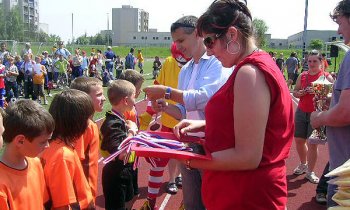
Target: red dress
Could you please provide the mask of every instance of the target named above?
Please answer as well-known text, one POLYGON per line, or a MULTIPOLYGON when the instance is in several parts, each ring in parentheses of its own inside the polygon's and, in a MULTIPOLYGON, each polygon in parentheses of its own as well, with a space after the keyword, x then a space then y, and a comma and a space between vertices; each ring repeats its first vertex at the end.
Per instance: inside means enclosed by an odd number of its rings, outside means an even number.
POLYGON ((287 189, 285 159, 288 157, 294 133, 294 114, 291 97, 285 81, 280 71, 274 62, 268 54, 264 52, 255 52, 247 57, 237 65, 234 71, 228 80, 216 94, 211 98, 206 107, 206 146, 210 153, 231 148, 235 146, 234 120, 233 112, 234 96, 233 87, 237 73, 242 65, 249 63, 257 67, 264 75, 270 90, 271 98, 270 112, 268 118, 263 149, 262 159, 257 169, 242 171, 217 171, 205 170, 202 185, 202 193, 204 204, 208 210, 277 210, 285 210, 287 199, 287 189))

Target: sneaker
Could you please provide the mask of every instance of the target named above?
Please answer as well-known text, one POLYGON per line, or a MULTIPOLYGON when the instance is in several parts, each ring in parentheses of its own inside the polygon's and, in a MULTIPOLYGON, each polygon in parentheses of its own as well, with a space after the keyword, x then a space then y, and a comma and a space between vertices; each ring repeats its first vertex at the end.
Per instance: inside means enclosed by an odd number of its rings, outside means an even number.
POLYGON ((293 173, 296 175, 300 175, 306 173, 308 168, 307 165, 308 164, 304 164, 300 163, 294 170, 293 173))
POLYGON ((308 172, 305 177, 307 179, 312 183, 314 184, 318 184, 319 183, 319 179, 315 174, 314 172, 308 172))
POLYGON ((45 100, 44 103, 44 105, 48 105, 48 100, 45 100))
POLYGON ((158 209, 155 205, 152 209, 151 205, 151 202, 147 199, 140 209, 141 210, 158 210, 158 209))
POLYGON ((315 197, 316 202, 323 205, 327 204, 327 198, 325 193, 317 193, 315 197))
POLYGON ((175 178, 175 180, 177 187, 182 187, 182 178, 183 177, 179 176, 175 178))
POLYGON ((49 92, 48 97, 52 97, 52 94, 50 93, 49 92))

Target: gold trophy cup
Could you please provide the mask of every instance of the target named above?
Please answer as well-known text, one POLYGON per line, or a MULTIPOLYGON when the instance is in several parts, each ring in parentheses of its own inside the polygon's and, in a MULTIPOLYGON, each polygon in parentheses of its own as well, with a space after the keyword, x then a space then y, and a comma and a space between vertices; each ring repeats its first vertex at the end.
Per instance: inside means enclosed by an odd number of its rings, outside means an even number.
MULTIPOLYGON (((328 100, 331 96, 331 95, 333 84, 327 80, 325 75, 321 75, 316 81, 312 82, 312 87, 314 91, 315 95, 315 106, 316 110, 320 111, 324 111, 328 109, 328 100)), ((325 134, 325 126, 321 126, 320 128, 314 129, 308 140, 309 140, 310 143, 319 144, 325 144, 327 140, 327 138, 325 134)))

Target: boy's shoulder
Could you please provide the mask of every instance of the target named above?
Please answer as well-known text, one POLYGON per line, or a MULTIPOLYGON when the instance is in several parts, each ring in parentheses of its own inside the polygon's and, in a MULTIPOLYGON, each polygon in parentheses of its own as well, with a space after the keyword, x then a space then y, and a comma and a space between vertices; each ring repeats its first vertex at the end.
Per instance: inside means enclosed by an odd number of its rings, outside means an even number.
POLYGON ((12 167, 8 166, 2 162, 0 160, 0 185, 5 180, 9 181, 11 179, 17 179, 20 175, 20 177, 24 176, 23 177, 28 175, 27 171, 29 170, 32 171, 38 171, 40 174, 42 171, 42 167, 40 159, 36 157, 34 158, 26 157, 27 166, 26 168, 21 170, 17 169, 15 169, 12 167))

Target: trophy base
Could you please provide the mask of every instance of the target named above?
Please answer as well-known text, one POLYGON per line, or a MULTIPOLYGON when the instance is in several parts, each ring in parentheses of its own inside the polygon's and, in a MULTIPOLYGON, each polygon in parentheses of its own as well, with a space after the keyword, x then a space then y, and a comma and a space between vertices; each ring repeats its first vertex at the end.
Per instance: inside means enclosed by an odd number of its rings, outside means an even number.
POLYGON ((309 142, 307 143, 314 144, 321 144, 323 145, 327 143, 327 137, 325 136, 320 135, 320 133, 316 130, 314 130, 307 140, 309 142))

